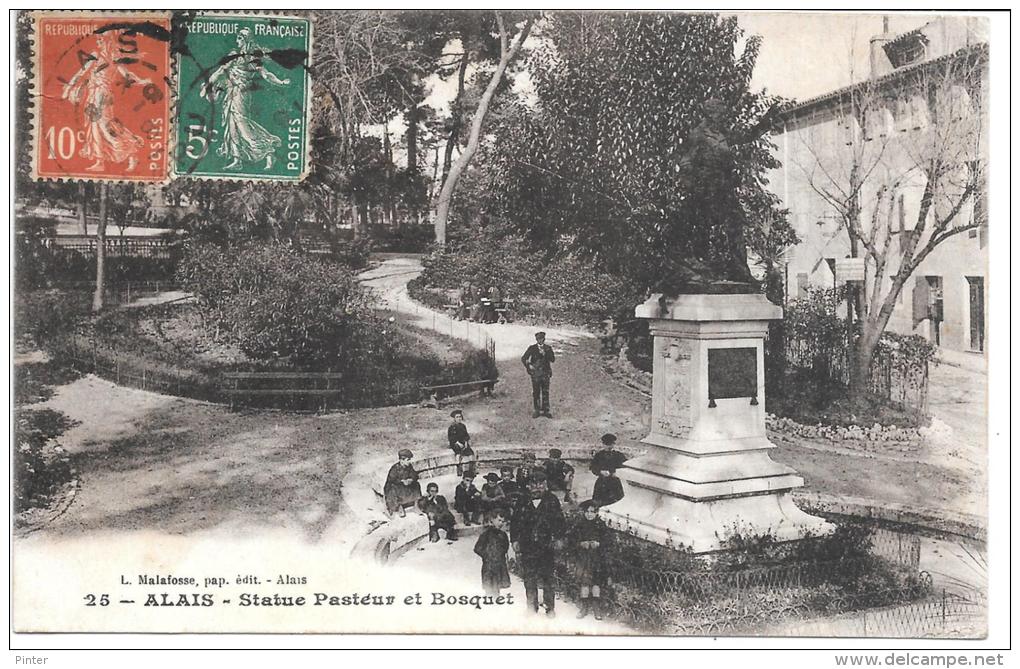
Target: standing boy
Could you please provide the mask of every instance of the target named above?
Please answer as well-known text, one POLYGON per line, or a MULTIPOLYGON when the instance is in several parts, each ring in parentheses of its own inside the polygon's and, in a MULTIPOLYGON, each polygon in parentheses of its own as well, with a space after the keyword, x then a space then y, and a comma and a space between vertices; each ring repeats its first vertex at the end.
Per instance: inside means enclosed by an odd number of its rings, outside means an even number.
POLYGON ((545 332, 537 332, 535 336, 536 342, 527 348, 521 359, 532 381, 533 399, 533 419, 542 416, 551 418, 549 396, 549 389, 552 373, 551 364, 556 360, 552 347, 545 345, 545 332))
POLYGON ((491 524, 486 527, 479 537, 473 551, 482 558, 481 575, 484 592, 489 595, 498 595, 501 589, 509 588, 511 584, 507 562, 507 555, 509 548, 509 539, 506 533, 507 521, 505 515, 497 514, 491 518, 491 524))
POLYGON ((593 612, 596 620, 602 620, 601 593, 606 581, 604 554, 608 533, 604 523, 597 515, 598 507, 591 499, 580 504, 582 513, 575 521, 570 533, 570 540, 576 555, 576 578, 580 588, 580 609, 576 618, 584 618, 589 611, 593 612))
POLYGON ((627 456, 614 448, 617 438, 615 434, 608 433, 601 436, 601 441, 603 448, 594 454, 590 464, 590 470, 594 476, 598 476, 600 472, 607 469, 613 471, 619 469, 627 459, 627 456))

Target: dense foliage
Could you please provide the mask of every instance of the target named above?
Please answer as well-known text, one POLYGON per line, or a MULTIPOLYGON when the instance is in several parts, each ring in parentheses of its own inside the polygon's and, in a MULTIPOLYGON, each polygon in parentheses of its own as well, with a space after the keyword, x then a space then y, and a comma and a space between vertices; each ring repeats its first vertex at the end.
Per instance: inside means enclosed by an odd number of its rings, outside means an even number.
POLYGON ((712 237, 734 220, 747 217, 734 192, 744 200, 762 189, 764 171, 775 166, 769 143, 760 137, 777 100, 748 88, 760 43, 755 36, 746 40, 735 19, 706 14, 558 13, 551 17, 547 48, 537 50, 529 65, 538 99, 534 110, 522 105, 502 119, 486 161, 490 201, 484 210, 514 222, 531 241, 548 249, 563 246, 593 260, 598 268, 630 279, 642 288, 669 288, 706 257, 712 237), (722 168, 711 153, 690 148, 693 138, 708 121, 729 154, 722 168), (709 169, 721 169, 720 179, 708 178, 709 169))
MULTIPOLYGON (((423 259, 424 270, 415 288, 421 285, 447 290, 459 289, 466 281, 477 287, 498 287, 505 297, 515 298, 518 314, 578 323, 597 323, 608 315, 629 312, 640 296, 632 283, 619 276, 600 270, 588 259, 566 252, 552 254, 536 246, 512 228, 505 225, 494 224, 473 229, 441 249, 437 249, 423 259)), ((432 304, 428 296, 416 291, 414 296, 423 298, 432 306, 443 307, 447 301, 444 297, 432 304)))
POLYGON ((56 440, 58 436, 75 424, 62 413, 49 409, 18 410, 15 415, 13 470, 13 495, 15 512, 20 512, 30 508, 48 506, 51 496, 55 494, 60 486, 71 480, 72 476, 69 457, 56 440))
POLYGON ((209 326, 238 345, 243 352, 256 360, 286 359, 298 364, 322 363, 339 367, 358 319, 366 315, 367 299, 352 273, 345 267, 325 261, 313 259, 282 245, 248 245, 225 250, 215 245, 205 244, 189 247, 178 271, 178 277, 184 287, 195 295, 198 305, 209 326))

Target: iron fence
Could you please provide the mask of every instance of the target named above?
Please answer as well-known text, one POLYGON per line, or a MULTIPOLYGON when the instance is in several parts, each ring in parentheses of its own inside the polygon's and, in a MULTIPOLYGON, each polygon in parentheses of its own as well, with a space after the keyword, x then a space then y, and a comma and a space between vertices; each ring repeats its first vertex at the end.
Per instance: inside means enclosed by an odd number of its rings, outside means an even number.
MULTIPOLYGON (((976 592, 971 598, 944 592, 936 596, 930 574, 920 570, 921 536, 870 526, 866 553, 852 558, 828 560, 806 560, 789 563, 733 568, 703 568, 684 571, 651 569, 623 561, 607 561, 608 587, 603 590, 607 614, 643 630, 678 635, 843 635, 892 636, 916 636, 952 632, 957 628, 974 627, 985 610, 976 592), (878 565, 886 576, 872 579, 878 565)), ((556 570, 557 591, 569 599, 577 590, 576 567, 569 551, 558 554, 556 570)))
MULTIPOLYGON (((881 348, 876 353, 871 366, 868 386, 871 393, 888 401, 925 413, 928 407, 929 364, 925 361, 910 361, 881 348)), ((785 340, 785 354, 787 366, 806 370, 815 378, 844 388, 849 386, 850 378, 849 347, 844 345, 836 347, 820 347, 816 343, 787 333, 785 340)))
POLYGON ((939 595, 931 596, 909 604, 857 611, 832 618, 799 621, 773 630, 776 634, 787 636, 836 636, 910 638, 941 636, 965 637, 982 635, 986 624, 987 606, 979 597, 971 597, 948 593, 944 589, 939 595))
MULTIPOLYGON (((164 259, 171 259, 179 255, 180 245, 176 238, 148 237, 122 237, 114 235, 105 237, 104 244, 106 257, 134 257, 164 259)), ((48 238, 43 241, 45 247, 75 252, 86 257, 95 257, 99 243, 95 237, 79 235, 48 238)))

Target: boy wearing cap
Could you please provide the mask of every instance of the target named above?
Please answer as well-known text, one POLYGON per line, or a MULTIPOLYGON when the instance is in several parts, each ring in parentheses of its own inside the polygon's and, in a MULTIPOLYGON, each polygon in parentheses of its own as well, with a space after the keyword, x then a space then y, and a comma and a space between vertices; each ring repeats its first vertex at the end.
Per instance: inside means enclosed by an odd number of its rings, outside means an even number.
POLYGON ((569 501, 574 475, 574 468, 570 465, 561 459, 562 453, 560 449, 553 448, 549 450, 548 457, 543 464, 543 468, 546 475, 549 489, 555 493, 560 492, 564 493, 563 501, 569 501))
POLYGON ((408 449, 401 449, 398 453, 398 461, 389 470, 384 487, 384 497, 388 513, 393 514, 398 512, 400 517, 405 517, 404 507, 415 504, 422 495, 418 474, 411 463, 414 454, 408 449))
POLYGON ((454 507, 456 511, 462 514, 464 525, 467 526, 478 523, 478 518, 481 494, 473 483, 474 473, 466 471, 462 474, 462 479, 455 489, 455 502, 454 507))
POLYGON ((530 487, 531 479, 537 471, 536 462, 536 455, 532 452, 526 452, 523 457, 523 462, 516 472, 515 479, 522 492, 526 493, 530 487))
POLYGON ((465 460, 473 461, 475 458, 473 450, 471 449, 470 436, 466 426, 463 421, 463 412, 457 409, 450 414, 453 421, 448 428, 448 437, 449 447, 457 457, 457 473, 459 477, 464 474, 464 464, 465 460))
POLYGON ((504 509, 512 509, 521 495, 521 487, 514 479, 514 472, 512 466, 502 466, 500 469, 500 477, 501 475, 500 486, 505 494, 504 505, 504 509))
POLYGON ((556 360, 552 347, 545 345, 545 332, 537 332, 535 336, 536 342, 528 347, 521 359, 532 381, 533 397, 533 419, 542 416, 551 418, 549 402, 549 386, 552 373, 551 364, 556 360))
POLYGON ((544 472, 537 471, 532 478, 530 490, 530 499, 523 499, 517 506, 511 519, 510 538, 520 564, 529 608, 534 612, 538 612, 538 589, 541 585, 547 617, 555 617, 554 560, 554 550, 562 547, 565 521, 559 500, 548 489, 544 472))
POLYGON ((595 453, 590 463, 590 470, 594 476, 599 476, 600 472, 604 470, 614 471, 620 468, 628 458, 623 452, 615 450, 614 446, 617 440, 616 434, 608 433, 601 436, 601 441, 603 446, 602 450, 595 453))
POLYGON ((438 493, 438 485, 431 481, 426 487, 426 495, 419 499, 417 505, 420 511, 426 515, 429 521, 429 542, 437 542, 441 539, 440 530, 445 538, 451 541, 455 541, 456 537, 454 528, 455 518, 449 510, 446 498, 438 493))
POLYGON ((580 504, 581 515, 576 518, 570 532, 570 541, 576 553, 575 573, 580 589, 580 609, 576 618, 584 618, 591 610, 597 620, 602 620, 601 589, 605 584, 604 552, 609 534, 604 523, 598 516, 598 505, 591 499, 580 504))
POLYGON ((500 476, 493 472, 491 472, 484 477, 486 482, 481 489, 481 496, 479 499, 479 503, 485 522, 489 522, 497 511, 506 507, 507 498, 500 482, 500 476))

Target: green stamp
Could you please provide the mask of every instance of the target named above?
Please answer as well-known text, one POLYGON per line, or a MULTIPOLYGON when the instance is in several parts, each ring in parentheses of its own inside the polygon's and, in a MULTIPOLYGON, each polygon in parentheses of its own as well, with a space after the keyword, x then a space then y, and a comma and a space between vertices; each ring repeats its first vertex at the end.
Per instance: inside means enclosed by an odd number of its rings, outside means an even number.
POLYGON ((200 178, 239 179, 300 180, 308 172, 308 127, 311 97, 310 64, 312 23, 309 19, 283 16, 199 15, 186 22, 183 43, 178 49, 178 93, 176 123, 175 175, 200 178))

